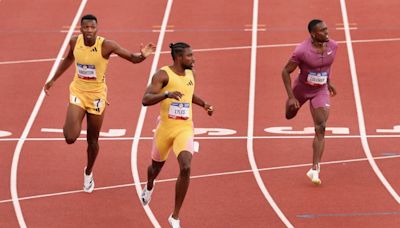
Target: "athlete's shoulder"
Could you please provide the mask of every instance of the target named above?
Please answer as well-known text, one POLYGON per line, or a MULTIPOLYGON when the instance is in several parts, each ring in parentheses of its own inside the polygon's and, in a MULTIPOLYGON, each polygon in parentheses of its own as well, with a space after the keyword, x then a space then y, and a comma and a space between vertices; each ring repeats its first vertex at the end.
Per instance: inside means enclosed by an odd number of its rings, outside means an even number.
POLYGON ((295 51, 299 52, 303 52, 305 50, 309 47, 311 43, 311 39, 309 38, 305 40, 297 45, 295 51))
POLYGON ((338 43, 334 40, 333 39, 329 39, 328 44, 329 45, 332 47, 337 48, 338 47, 338 43))
POLYGON ((165 67, 162 67, 155 73, 153 77, 168 78, 168 70, 167 66, 163 66, 165 67))
POLYGON ((74 48, 77 42, 80 35, 75 35, 71 37, 69 44, 71 48, 74 48))
POLYGON ((116 41, 104 38, 105 37, 101 37, 99 36, 98 38, 101 42, 102 40, 102 46, 105 47, 116 47, 118 45, 116 41))

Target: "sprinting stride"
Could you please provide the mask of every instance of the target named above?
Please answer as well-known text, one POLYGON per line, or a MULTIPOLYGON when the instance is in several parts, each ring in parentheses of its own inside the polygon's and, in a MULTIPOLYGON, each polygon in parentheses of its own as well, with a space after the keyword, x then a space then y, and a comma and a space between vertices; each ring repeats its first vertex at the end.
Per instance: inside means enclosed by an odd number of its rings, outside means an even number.
POLYGON ((98 140, 105 112, 107 99, 106 73, 110 55, 115 54, 133 63, 139 63, 145 60, 156 49, 152 42, 141 48, 140 53, 132 53, 122 47, 116 42, 97 35, 97 18, 93 15, 88 14, 81 18, 81 34, 77 36, 73 36, 69 43, 70 48, 67 55, 61 63, 52 79, 47 82, 44 86, 44 90, 48 96, 50 89, 58 78, 74 63, 75 67, 75 74, 69 88, 70 96, 68 109, 63 131, 66 143, 71 144, 75 142, 80 135, 83 118, 86 116, 87 120, 87 164, 84 170, 84 181, 83 190, 89 193, 93 191, 95 186, 92 172, 99 150, 99 145, 98 140))
POLYGON ((150 202, 151 196, 154 190, 154 181, 160 172, 169 154, 171 149, 176 156, 180 167, 180 172, 176 183, 175 202, 174 210, 168 219, 170 225, 175 228, 180 227, 179 213, 187 191, 189 186, 190 178, 191 163, 193 152, 193 144, 194 130, 192 118, 192 104, 196 104, 203 108, 211 116, 213 113, 213 107, 194 93, 195 85, 195 75, 192 69, 195 61, 191 48, 187 43, 180 43, 170 44, 173 65, 162 67, 154 76, 143 97, 142 102, 144 106, 154 105, 160 102, 160 114, 157 127, 153 138, 152 155, 152 162, 148 169, 148 180, 142 192, 141 197, 142 202, 145 206, 150 202))

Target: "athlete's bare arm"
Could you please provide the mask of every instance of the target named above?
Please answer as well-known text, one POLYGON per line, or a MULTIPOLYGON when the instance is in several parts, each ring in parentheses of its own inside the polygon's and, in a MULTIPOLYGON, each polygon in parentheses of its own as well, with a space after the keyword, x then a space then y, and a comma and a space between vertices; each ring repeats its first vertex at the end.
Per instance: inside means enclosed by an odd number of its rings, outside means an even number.
POLYGON ((69 44, 69 50, 67 55, 62 61, 60 65, 57 69, 55 74, 52 79, 45 84, 44 89, 45 92, 48 96, 49 94, 49 90, 53 85, 56 80, 69 68, 74 61, 74 57, 73 52, 77 39, 77 36, 73 36, 70 41, 69 44))
POLYGON ((107 59, 109 58, 112 53, 116 54, 122 58, 123 58, 133 63, 139 63, 146 59, 155 49, 155 45, 151 43, 150 43, 145 46, 141 45, 140 53, 132 53, 126 49, 122 47, 117 43, 115 41, 109 40, 104 40, 102 48, 102 53, 103 57, 107 59))
POLYGON ((213 106, 209 104, 199 97, 197 95, 193 94, 192 99, 192 103, 193 103, 202 107, 206 110, 209 116, 211 116, 212 115, 214 110, 213 106))
POLYGON ((161 93, 162 88, 166 86, 168 83, 168 76, 166 72, 162 70, 159 70, 152 78, 151 84, 147 87, 141 103, 145 106, 148 106, 156 104, 161 101, 167 98, 171 98, 173 99, 180 100, 180 99, 183 95, 181 92, 177 91, 169 91, 165 93, 161 93))
MULTIPOLYGON (((192 103, 193 103, 202 107, 206 110, 209 116, 211 116, 212 115, 214 110, 213 106, 209 104, 202 99, 194 93, 193 94, 192 99, 192 103)), ((193 78, 195 79, 196 78, 196 74, 195 70, 192 70, 193 74, 193 78)))
POLYGON ((300 108, 300 105, 298 101, 294 96, 292 89, 290 74, 298 67, 298 64, 290 60, 289 60, 285 67, 283 68, 282 73, 282 77, 284 84, 288 97, 288 104, 289 106, 293 106, 296 108, 300 108))
POLYGON ((331 83, 329 77, 327 83, 327 84, 330 95, 330 96, 334 97, 332 96, 336 96, 337 92, 335 86, 331 83))

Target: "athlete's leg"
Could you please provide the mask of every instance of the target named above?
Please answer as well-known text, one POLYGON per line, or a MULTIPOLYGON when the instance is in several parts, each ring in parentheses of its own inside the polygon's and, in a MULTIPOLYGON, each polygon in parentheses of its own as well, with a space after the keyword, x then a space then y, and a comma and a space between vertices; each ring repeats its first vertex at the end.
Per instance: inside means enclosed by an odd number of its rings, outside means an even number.
POLYGON ((328 119, 329 113, 329 108, 325 107, 313 108, 311 104, 310 103, 310 108, 314 123, 315 131, 315 135, 313 143, 313 164, 312 168, 316 171, 321 160, 324 149, 325 141, 325 133, 326 123, 328 119))
POLYGON ((99 135, 103 121, 105 111, 100 115, 98 115, 87 113, 87 141, 88 145, 87 150, 87 158, 86 175, 90 175, 99 151, 99 146, 98 141, 99 135))
POLYGON ((85 115, 85 110, 81 108, 82 107, 70 103, 67 110, 67 114, 65 122, 63 129, 63 133, 66 141, 69 145, 70 144, 74 143, 79 136, 81 131, 81 127, 82 121, 85 115))
POLYGON ((160 172, 162 168, 165 163, 165 161, 160 162, 153 160, 152 159, 152 163, 148 168, 147 174, 148 178, 147 185, 147 190, 152 190, 154 182, 154 181, 160 172))
POLYGON ((178 219, 180 210, 189 186, 190 178, 191 163, 192 157, 192 153, 188 151, 182 151, 178 156, 178 162, 180 167, 180 171, 179 176, 176 183, 175 204, 174 212, 173 212, 172 216, 174 219, 178 219))

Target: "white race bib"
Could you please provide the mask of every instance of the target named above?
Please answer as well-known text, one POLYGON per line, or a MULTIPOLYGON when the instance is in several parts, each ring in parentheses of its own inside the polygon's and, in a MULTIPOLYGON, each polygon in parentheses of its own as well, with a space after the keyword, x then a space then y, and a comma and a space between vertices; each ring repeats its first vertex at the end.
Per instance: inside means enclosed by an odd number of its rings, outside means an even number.
POLYGON ((77 63, 77 69, 79 78, 83 79, 94 80, 96 79, 96 70, 95 65, 89 65, 81 64, 77 63))
POLYGON ((170 104, 169 110, 168 117, 172 119, 178 119, 185 120, 189 119, 190 104, 188 103, 182 103, 174 102, 170 104))
POLYGON ((308 76, 307 77, 307 83, 314 86, 319 86, 323 85, 327 83, 328 75, 328 73, 326 72, 319 72, 317 73, 313 72, 309 72, 308 76))

